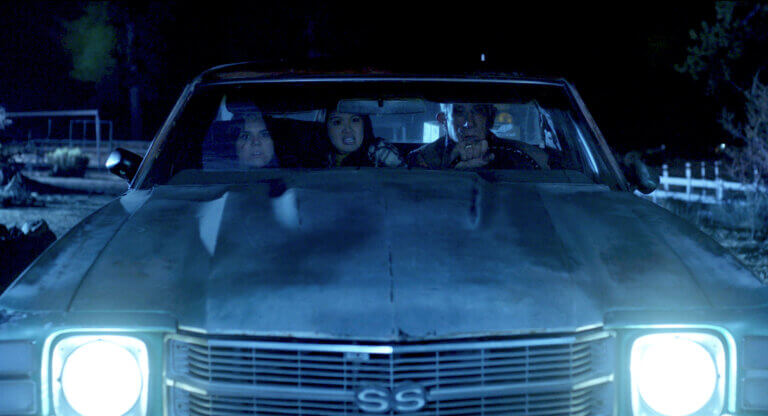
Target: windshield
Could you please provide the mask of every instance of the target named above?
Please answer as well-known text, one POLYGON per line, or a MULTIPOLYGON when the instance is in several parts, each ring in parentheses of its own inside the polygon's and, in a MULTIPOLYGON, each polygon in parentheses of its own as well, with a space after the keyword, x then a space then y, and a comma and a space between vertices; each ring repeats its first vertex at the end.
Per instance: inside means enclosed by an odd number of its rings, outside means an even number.
POLYGON ((193 183, 210 171, 238 173, 282 169, 339 169, 348 168, 455 170, 505 172, 509 178, 520 172, 529 180, 593 182, 614 186, 616 181, 582 114, 578 113, 563 85, 541 83, 381 80, 300 81, 230 83, 198 86, 172 128, 152 152, 154 158, 143 176, 141 187, 170 183, 193 183))

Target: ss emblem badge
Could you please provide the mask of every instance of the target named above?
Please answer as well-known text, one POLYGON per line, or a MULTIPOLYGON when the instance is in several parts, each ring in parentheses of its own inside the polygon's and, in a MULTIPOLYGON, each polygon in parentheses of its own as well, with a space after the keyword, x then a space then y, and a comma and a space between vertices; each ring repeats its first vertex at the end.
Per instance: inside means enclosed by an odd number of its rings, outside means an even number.
POLYGON ((405 413, 418 411, 425 407, 426 403, 426 394, 424 388, 417 384, 412 382, 406 382, 395 386, 393 390, 381 385, 367 385, 362 387, 355 392, 355 401, 359 409, 367 413, 386 413, 392 410, 399 413, 405 413))

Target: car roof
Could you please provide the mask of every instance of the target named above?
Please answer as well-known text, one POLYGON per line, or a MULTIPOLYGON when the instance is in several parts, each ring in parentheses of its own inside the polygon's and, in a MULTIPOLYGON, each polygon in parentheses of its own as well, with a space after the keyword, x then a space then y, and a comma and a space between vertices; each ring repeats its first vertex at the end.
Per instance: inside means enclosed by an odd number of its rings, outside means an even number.
POLYGON ((505 72, 482 70, 469 70, 449 72, 408 71, 385 69, 377 67, 364 66, 355 68, 313 63, 304 65, 268 65, 258 62, 242 62, 217 66, 204 71, 196 80, 204 84, 213 83, 252 82, 262 81, 318 80, 371 79, 371 80, 406 79, 420 80, 425 79, 455 80, 496 81, 508 81, 531 82, 556 85, 562 85, 567 82, 561 78, 534 77, 514 72, 505 72))

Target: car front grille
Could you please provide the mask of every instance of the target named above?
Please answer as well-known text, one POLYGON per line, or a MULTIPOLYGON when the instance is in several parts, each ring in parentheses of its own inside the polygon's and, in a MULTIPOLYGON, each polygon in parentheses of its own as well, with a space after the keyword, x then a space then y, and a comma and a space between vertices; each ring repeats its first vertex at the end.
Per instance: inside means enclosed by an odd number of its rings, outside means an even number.
MULTIPOLYGON (((596 400, 591 388, 583 391, 554 394, 515 395, 484 399, 452 400, 431 403, 422 410, 405 414, 415 416, 438 415, 561 415, 584 416, 595 414, 596 400)), ((271 416, 294 415, 365 415, 351 402, 334 402, 291 400, 248 399, 234 396, 210 396, 180 392, 177 399, 187 415, 267 415, 271 416)))
MULTIPOLYGON (((367 414, 356 401, 357 392, 370 387, 392 394, 401 386, 417 386, 424 396, 424 407, 404 413, 411 415, 562 415, 584 416, 607 414, 610 408, 612 369, 612 337, 602 330, 548 337, 438 342, 375 344, 358 345, 314 342, 268 342, 253 340, 177 336, 168 340, 168 381, 170 402, 176 416, 285 415, 348 415, 367 414)), ((387 409, 386 414, 399 414, 395 409, 387 409)))

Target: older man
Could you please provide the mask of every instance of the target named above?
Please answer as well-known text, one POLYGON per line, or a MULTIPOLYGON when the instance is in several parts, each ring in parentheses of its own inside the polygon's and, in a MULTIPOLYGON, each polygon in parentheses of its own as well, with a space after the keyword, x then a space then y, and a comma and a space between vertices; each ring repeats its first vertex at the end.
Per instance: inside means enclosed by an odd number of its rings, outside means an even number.
POLYGON ((495 169, 548 169, 547 154, 539 149, 521 142, 500 139, 490 131, 495 118, 495 107, 491 104, 465 103, 441 104, 441 110, 437 117, 438 122, 445 128, 447 134, 434 142, 423 146, 411 152, 408 156, 409 166, 433 169, 443 169, 447 168, 464 169, 484 168, 495 169))

